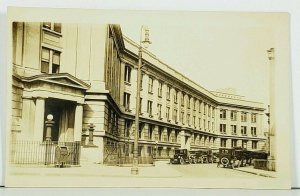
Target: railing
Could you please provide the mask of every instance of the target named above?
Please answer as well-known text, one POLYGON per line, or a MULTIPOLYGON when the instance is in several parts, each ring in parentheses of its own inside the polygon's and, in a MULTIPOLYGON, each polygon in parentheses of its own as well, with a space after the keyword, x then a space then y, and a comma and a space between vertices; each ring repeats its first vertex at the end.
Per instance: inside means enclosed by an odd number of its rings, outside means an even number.
POLYGON ((10 149, 10 153, 9 162, 13 164, 32 164, 49 165, 56 164, 57 159, 56 150, 56 146, 66 146, 68 149, 68 155, 66 159, 66 164, 73 165, 80 165, 80 142, 68 142, 46 141, 42 142, 38 141, 28 141, 22 140, 20 141, 16 141, 11 143, 10 149))

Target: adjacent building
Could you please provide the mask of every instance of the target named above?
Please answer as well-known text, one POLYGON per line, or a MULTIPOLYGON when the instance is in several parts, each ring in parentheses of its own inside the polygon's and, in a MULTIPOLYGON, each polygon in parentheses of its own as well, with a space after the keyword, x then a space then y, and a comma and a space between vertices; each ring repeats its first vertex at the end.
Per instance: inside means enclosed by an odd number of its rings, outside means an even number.
POLYGON ((145 50, 143 52, 142 83, 141 88, 140 111, 136 111, 136 103, 138 51, 138 45, 129 38, 123 35, 119 25, 74 24, 15 22, 13 26, 13 42, 12 61, 13 65, 12 88, 12 119, 11 140, 13 144, 19 141, 33 141, 43 143, 46 139, 46 130, 45 123, 48 114, 52 114, 54 123, 52 127, 51 138, 52 142, 80 142, 81 148, 80 160, 101 163, 113 163, 117 157, 124 156, 132 157, 133 143, 135 127, 134 118, 136 112, 140 112, 139 149, 139 157, 155 156, 161 158, 169 158, 177 147, 191 149, 229 147, 242 146, 251 150, 261 150, 265 149, 264 126, 264 108, 262 103, 250 101, 241 96, 229 93, 209 91, 202 87, 161 61, 153 54, 145 50))

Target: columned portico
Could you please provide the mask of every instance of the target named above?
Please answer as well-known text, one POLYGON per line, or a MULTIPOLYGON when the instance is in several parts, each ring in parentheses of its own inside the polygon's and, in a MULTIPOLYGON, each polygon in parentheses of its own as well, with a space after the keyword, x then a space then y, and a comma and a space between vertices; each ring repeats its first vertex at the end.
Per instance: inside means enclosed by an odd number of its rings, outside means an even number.
POLYGON ((44 124, 45 106, 45 98, 39 97, 37 97, 36 100, 35 114, 34 129, 34 140, 41 141, 43 137, 44 124))

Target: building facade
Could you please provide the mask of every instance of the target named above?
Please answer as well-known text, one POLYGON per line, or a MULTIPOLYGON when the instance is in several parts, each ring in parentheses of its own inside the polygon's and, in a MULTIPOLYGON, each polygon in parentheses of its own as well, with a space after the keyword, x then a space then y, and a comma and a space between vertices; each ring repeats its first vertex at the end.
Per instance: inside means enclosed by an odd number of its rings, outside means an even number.
POLYGON ((105 163, 113 154, 125 154, 132 156, 135 127, 134 119, 136 112, 140 112, 139 149, 139 156, 154 156, 164 158, 172 156, 176 148, 183 148, 192 149, 242 146, 251 150, 263 150, 265 146, 265 140, 263 132, 264 108, 262 103, 247 101, 241 96, 226 93, 208 91, 161 61, 153 54, 145 50, 143 52, 142 83, 141 88, 140 111, 136 111, 136 103, 138 51, 138 45, 123 34, 119 25, 68 24, 52 23, 26 23, 18 22, 13 24, 13 42, 12 113, 11 141, 23 140, 44 142, 46 138, 46 130, 45 123, 48 114, 52 114, 54 123, 52 127, 51 141, 68 142, 81 141, 81 160, 86 161, 105 163), (93 127, 92 136, 89 127, 93 127))

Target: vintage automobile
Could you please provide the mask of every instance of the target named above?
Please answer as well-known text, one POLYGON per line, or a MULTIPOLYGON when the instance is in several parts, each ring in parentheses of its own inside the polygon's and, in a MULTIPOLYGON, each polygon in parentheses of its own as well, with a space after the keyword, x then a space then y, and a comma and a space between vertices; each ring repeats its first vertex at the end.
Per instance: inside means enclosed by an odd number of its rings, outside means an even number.
POLYGON ((236 149, 232 148, 220 148, 219 151, 219 161, 217 165, 217 167, 220 167, 221 164, 225 169, 225 167, 229 168, 233 168, 237 166, 238 166, 239 161, 236 156, 236 149))
POLYGON ((194 159, 194 154, 190 154, 190 152, 186 149, 175 149, 175 152, 173 158, 170 159, 170 163, 173 164, 179 164, 192 163, 194 159))
POLYGON ((218 167, 221 165, 223 165, 223 167, 232 167, 230 168, 239 167, 244 167, 248 165, 251 165, 253 160, 256 159, 267 159, 267 153, 260 151, 250 151, 244 148, 240 147, 236 147, 232 148, 220 148, 219 151, 219 158, 218 167))

